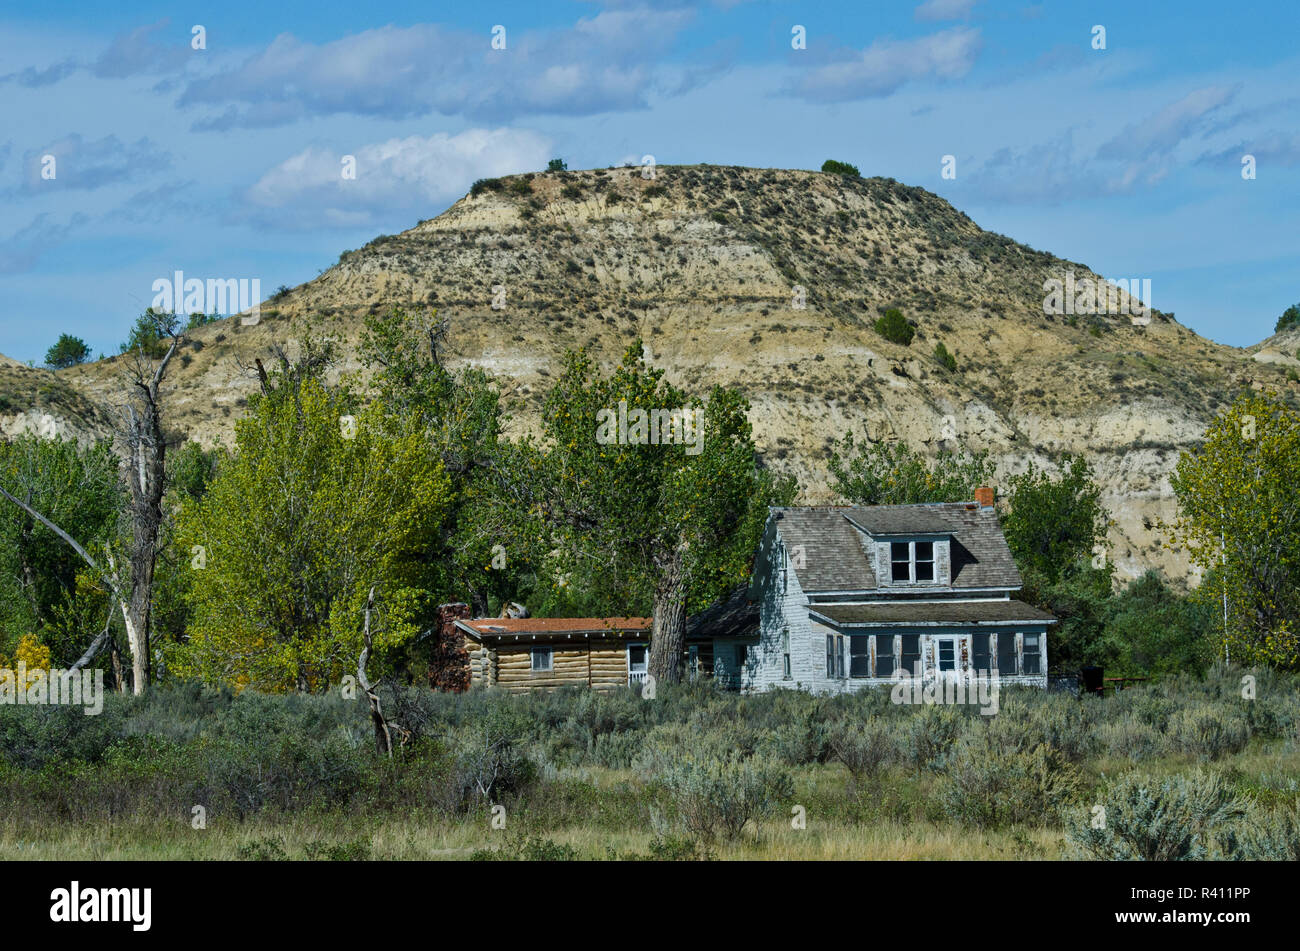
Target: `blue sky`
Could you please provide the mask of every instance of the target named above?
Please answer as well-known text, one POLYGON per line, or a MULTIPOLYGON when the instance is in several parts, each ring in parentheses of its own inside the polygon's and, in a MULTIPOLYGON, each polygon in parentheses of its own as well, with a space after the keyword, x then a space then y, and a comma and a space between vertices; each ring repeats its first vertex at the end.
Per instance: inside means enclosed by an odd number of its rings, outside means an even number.
POLYGON ((225 3, 3 5, 0 14, 0 352, 37 363, 61 331, 82 336, 96 353, 114 353, 160 277, 259 278, 264 293, 313 278, 347 250, 440 213, 481 177, 542 168, 553 155, 580 169, 641 160, 817 169, 827 156, 937 192, 986 228, 1090 266, 1108 277, 1151 279, 1153 305, 1215 341, 1246 346, 1270 334, 1278 313, 1300 299, 1300 5, 1288 1, 1230 8, 1196 0, 1170 3, 936 1, 902 3, 707 0, 420 3, 225 3), (944 155, 956 157, 956 179, 940 177, 944 155), (356 157, 356 179, 339 174, 345 154, 356 157), (791 49, 794 26, 806 28, 806 49, 791 49), (1242 178, 1242 156, 1255 156, 1256 178, 1242 178), (496 25, 505 27, 505 50, 490 48, 496 25), (1095 26, 1105 27, 1105 49, 1093 49, 1095 26), (194 26, 204 27, 205 49, 193 49, 194 26))

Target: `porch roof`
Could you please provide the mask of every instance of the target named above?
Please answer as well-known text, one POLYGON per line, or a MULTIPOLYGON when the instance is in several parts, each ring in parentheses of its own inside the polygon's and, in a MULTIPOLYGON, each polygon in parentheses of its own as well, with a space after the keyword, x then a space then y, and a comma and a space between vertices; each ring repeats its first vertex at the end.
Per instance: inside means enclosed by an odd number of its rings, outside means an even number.
POLYGON ((850 626, 881 627, 916 625, 924 626, 1021 623, 1050 624, 1058 622, 1053 615, 1017 600, 987 600, 983 601, 894 602, 862 604, 818 604, 810 611, 814 616, 818 615, 838 625, 850 626))

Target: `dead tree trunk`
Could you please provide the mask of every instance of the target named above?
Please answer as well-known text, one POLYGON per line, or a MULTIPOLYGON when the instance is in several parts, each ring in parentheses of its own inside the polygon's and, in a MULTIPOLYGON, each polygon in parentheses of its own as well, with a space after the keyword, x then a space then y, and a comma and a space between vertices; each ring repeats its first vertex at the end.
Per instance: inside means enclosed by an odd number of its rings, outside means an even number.
MULTIPOLYGON (((137 351, 131 380, 132 398, 125 411, 125 428, 122 433, 128 453, 126 479, 130 493, 129 512, 131 529, 126 580, 121 577, 111 551, 106 554, 107 568, 102 567, 75 539, 29 504, 0 488, 0 496, 10 501, 69 545, 106 584, 122 613, 133 664, 132 690, 141 694, 150 682, 150 617, 155 564, 162 519, 162 500, 165 487, 165 448, 159 404, 159 390, 168 365, 184 338, 173 332, 169 348, 155 368, 143 354, 137 351)), ((114 644, 114 666, 119 685, 123 679, 114 644)))
POLYGON ((163 518, 162 502, 165 489, 165 445, 159 401, 159 390, 169 364, 181 341, 180 335, 175 335, 168 350, 156 367, 151 369, 142 356, 138 357, 132 381, 134 400, 126 407, 124 436, 129 455, 128 482, 130 493, 129 513, 131 526, 131 537, 128 549, 129 579, 125 613, 126 631, 132 654, 134 693, 141 693, 151 681, 151 654, 150 645, 152 594, 159 539, 163 518))
POLYGON ((374 601, 375 588, 371 587, 364 612, 363 645, 359 658, 357 670, 357 680, 368 698, 377 750, 391 758, 392 754, 392 740, 387 721, 383 714, 379 696, 369 680, 366 669, 372 650, 371 619, 374 601))
POLYGON ((677 546, 660 558, 656 558, 657 579, 654 599, 648 671, 658 684, 677 683, 681 680, 682 663, 685 652, 686 605, 686 584, 683 547, 677 546))

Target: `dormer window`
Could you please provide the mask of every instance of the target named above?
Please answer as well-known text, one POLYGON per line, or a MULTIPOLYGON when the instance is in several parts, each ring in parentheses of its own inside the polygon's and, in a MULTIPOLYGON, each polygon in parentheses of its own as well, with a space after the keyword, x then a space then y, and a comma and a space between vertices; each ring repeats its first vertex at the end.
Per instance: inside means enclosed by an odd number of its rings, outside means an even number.
POLYGON ((933 582, 935 578, 935 566, 934 545, 933 541, 912 541, 910 542, 892 542, 890 546, 891 568, 891 578, 894 583, 933 582))

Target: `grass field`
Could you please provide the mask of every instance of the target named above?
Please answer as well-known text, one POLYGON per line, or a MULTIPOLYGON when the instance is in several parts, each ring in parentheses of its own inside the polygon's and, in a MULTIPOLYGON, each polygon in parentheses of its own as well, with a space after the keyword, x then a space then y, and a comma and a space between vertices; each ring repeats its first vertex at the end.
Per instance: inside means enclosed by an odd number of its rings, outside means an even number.
POLYGON ((1177 680, 1101 699, 1007 689, 996 718, 957 708, 895 706, 886 691, 830 699, 794 692, 742 697, 697 687, 662 690, 656 700, 574 691, 519 697, 479 692, 458 696, 411 690, 391 693, 387 707, 408 737, 391 760, 375 751, 365 705, 339 696, 235 695, 191 685, 160 689, 143 698, 110 696, 100 717, 58 707, 0 707, 0 859, 192 860, 615 859, 817 859, 1300 858, 1300 697, 1294 677, 1259 673, 1254 698, 1242 697, 1241 671, 1217 671, 1204 681, 1177 680))

